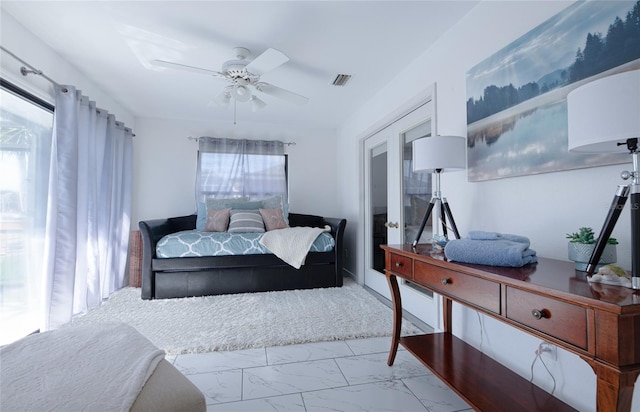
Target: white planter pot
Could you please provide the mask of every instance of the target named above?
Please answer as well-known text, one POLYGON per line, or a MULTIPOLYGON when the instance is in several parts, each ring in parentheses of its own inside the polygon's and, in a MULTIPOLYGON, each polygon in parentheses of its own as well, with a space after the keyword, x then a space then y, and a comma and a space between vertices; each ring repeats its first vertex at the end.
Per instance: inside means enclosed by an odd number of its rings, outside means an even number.
MULTIPOLYGON (((590 258, 595 248, 595 244, 585 244, 568 242, 568 258, 575 262, 575 269, 579 271, 586 271, 590 258)), ((601 257, 595 269, 597 271, 601 266, 617 262, 617 249, 615 244, 607 244, 604 249, 601 257)))

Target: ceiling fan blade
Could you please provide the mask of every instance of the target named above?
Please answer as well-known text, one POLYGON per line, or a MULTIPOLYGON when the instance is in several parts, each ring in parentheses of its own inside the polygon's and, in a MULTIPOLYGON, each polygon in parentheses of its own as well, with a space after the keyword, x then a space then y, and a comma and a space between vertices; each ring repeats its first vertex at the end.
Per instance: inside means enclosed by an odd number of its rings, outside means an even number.
POLYGON ((273 48, 269 48, 246 66, 246 70, 251 73, 255 75, 260 76, 265 73, 272 70, 281 65, 287 62, 289 59, 285 54, 273 48))
POLYGON ((270 84, 268 83, 260 82, 255 85, 257 90, 269 95, 285 100, 298 105, 302 105, 308 102, 310 100, 306 97, 270 84))
POLYGON ((226 76, 218 71, 210 70, 193 66, 186 65, 177 63, 160 60, 155 59, 151 61, 152 64, 172 69, 174 69, 193 72, 202 74, 211 75, 217 77, 226 78, 226 76))

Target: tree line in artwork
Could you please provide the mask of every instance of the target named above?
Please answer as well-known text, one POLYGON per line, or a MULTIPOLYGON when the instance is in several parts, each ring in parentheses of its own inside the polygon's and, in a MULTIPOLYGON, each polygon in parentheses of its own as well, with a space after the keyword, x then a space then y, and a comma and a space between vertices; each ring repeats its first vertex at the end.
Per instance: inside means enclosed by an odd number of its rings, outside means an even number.
POLYGON ((482 96, 477 100, 469 98, 467 102, 467 125, 554 89, 589 77, 633 60, 640 58, 640 0, 627 13, 625 21, 618 17, 609 26, 607 33, 604 37, 599 33, 587 33, 584 49, 579 48, 574 61, 566 68, 556 70, 542 77, 538 81, 527 83, 517 88, 512 84, 500 87, 491 84, 485 88, 482 96))

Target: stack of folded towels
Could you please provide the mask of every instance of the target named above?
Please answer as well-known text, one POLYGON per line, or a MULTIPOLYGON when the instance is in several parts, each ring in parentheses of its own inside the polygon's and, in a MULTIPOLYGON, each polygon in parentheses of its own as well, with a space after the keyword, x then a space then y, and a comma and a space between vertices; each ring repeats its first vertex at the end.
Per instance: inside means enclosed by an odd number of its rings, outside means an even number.
POLYGON ((444 252, 447 259, 451 261, 495 266, 520 267, 530 263, 537 262, 536 250, 530 249, 530 242, 527 237, 516 235, 482 231, 470 231, 468 238, 451 240, 446 244, 444 252))

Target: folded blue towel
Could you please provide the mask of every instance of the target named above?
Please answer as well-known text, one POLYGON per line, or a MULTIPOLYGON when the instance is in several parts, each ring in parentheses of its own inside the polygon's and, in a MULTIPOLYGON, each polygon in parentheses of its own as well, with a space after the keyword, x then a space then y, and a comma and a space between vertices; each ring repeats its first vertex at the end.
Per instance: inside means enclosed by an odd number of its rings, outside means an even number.
POLYGON ((468 238, 472 240, 509 240, 515 242, 522 243, 527 245, 527 247, 530 246, 530 242, 529 238, 520 235, 508 234, 503 234, 495 232, 479 231, 470 231, 468 238))
POLYGON ((444 250, 446 258, 451 261, 497 266, 516 267, 520 267, 530 263, 537 262, 537 258, 535 250, 529 248, 529 242, 523 242, 523 237, 518 236, 520 241, 516 241, 503 238, 492 240, 460 239, 453 239, 448 242, 444 250))

